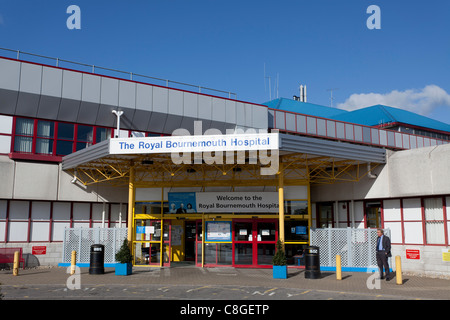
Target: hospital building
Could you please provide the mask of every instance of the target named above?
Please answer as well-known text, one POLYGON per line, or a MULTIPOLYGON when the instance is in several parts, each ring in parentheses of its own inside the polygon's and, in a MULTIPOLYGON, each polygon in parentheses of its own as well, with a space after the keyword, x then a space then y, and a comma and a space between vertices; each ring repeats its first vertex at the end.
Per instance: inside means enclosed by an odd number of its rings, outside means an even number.
MULTIPOLYGON (((378 105, 347 111, 308 102, 305 91, 293 92, 293 97, 256 102, 241 101, 232 93, 152 78, 141 75, 8 50, 0 51, 0 248, 22 248, 25 266, 60 265, 70 262, 70 251, 75 250, 88 256, 90 244, 103 243, 107 250, 114 251, 125 237, 131 242, 134 267, 175 267, 179 264, 206 267, 271 268, 277 240, 283 240, 289 268, 302 268, 302 254, 308 245, 319 245, 321 254, 321 266, 333 268, 335 254, 340 254, 350 265, 357 255, 367 257, 360 269, 373 267, 374 250, 370 231, 382 227, 391 236, 393 256, 401 256, 403 270, 419 274, 450 276, 450 125, 447 118, 441 122, 392 106, 378 105), (356 250, 350 253, 348 245, 338 246, 345 241, 356 250), (341 239, 334 235, 339 231, 348 235, 341 239), (355 234, 358 230, 370 233, 355 234)), ((105 264, 114 262, 114 258, 108 258, 105 264)))

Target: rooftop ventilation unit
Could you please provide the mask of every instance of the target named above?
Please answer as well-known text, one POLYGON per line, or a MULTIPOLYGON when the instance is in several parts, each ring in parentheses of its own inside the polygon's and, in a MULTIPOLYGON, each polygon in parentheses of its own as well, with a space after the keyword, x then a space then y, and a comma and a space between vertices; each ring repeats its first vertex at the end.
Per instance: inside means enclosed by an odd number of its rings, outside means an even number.
POLYGON ((294 95, 293 98, 295 101, 306 102, 307 102, 306 91, 306 84, 305 86, 301 85, 300 86, 300 95, 299 97, 294 95))

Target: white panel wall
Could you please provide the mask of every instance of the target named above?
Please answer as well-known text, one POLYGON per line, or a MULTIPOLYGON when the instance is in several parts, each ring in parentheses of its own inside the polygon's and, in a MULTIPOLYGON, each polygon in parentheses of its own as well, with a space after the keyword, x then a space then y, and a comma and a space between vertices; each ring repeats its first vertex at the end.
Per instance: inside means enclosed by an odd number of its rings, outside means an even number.
POLYGON ((0 70, 3 70, 0 73, 0 88, 4 88, 4 89, 16 91, 19 89, 20 69, 21 65, 19 62, 10 60, 0 59, 0 70))
POLYGON ((59 97, 61 97, 62 93, 62 78, 63 70, 59 69, 47 67, 43 67, 42 74, 42 84, 41 93, 44 95, 59 97))
POLYGON ((70 227, 70 218, 71 204, 67 202, 58 202, 53 204, 53 220, 52 233, 51 237, 52 241, 62 241, 64 236, 64 228, 70 227))
POLYGON ((0 115, 0 154, 8 154, 11 150, 11 139, 12 129, 13 117, 9 116, 0 115))
POLYGON ((450 197, 446 197, 446 213, 448 222, 447 225, 447 234, 448 238, 447 241, 450 245, 450 197))
POLYGON ((408 221, 415 220, 422 220, 422 217, 421 202, 420 198, 410 198, 408 199, 403 199, 403 216, 405 221, 410 220, 408 221))
POLYGON ((391 242, 394 243, 402 243, 402 229, 401 222, 385 222, 384 224, 384 228, 386 229, 390 229, 391 231, 391 242))
POLYGON ((391 229, 391 243, 401 243, 403 242, 402 238, 403 234, 402 235, 401 212, 401 206, 400 199, 394 199, 390 200, 383 200, 383 212, 384 228, 391 229))
POLYGON ((48 241, 50 229, 50 225, 49 220, 50 222, 51 202, 32 201, 31 224, 31 228, 30 241, 48 241))
POLYGON ((0 135, 0 154, 8 154, 11 150, 11 136, 8 136, 0 135))
POLYGON ((346 228, 348 225, 348 214, 347 216, 348 210, 348 206, 347 202, 338 202, 337 206, 336 219, 336 227, 339 228, 346 228))
POLYGON ((20 91, 29 93, 40 94, 41 92, 42 66, 32 64, 22 63, 21 67, 20 82, 20 91))
POLYGON ((12 133, 12 129, 13 117, 9 116, 0 115, 0 134, 10 134, 12 133))
POLYGON ((7 205, 7 201, 5 200, 0 200, 0 241, 2 241, 5 239, 6 221, 7 205))
POLYGON ((16 170, 15 169, 14 190, 14 197, 20 199, 57 200, 58 178, 58 166, 51 164, 32 163, 24 162, 15 162, 16 170))
POLYGON ((65 70, 63 72, 62 95, 63 98, 71 99, 75 100, 79 100, 81 99, 82 85, 82 75, 81 73, 65 70))
POLYGON ((18 241, 28 241, 28 224, 29 210, 29 206, 28 202, 16 201, 11 201, 9 211, 9 224, 8 229, 9 229, 7 241, 11 242, 18 241))
POLYGON ((357 228, 364 228, 364 205, 363 201, 355 201, 354 204, 354 227, 357 228))
POLYGON ((76 222, 72 223, 74 228, 83 227, 89 228, 90 222, 90 204, 88 203, 74 203, 73 206, 73 218, 76 222))
POLYGON ((383 206, 384 220, 386 221, 390 221, 395 220, 400 221, 401 219, 400 199, 394 199, 392 200, 384 200, 383 202, 383 206))
POLYGON ((48 241, 50 229, 50 223, 48 222, 33 222, 31 225, 30 230, 31 234, 30 235, 30 241, 48 241))
POLYGON ((404 220, 405 244, 423 244, 423 239, 422 216, 421 202, 420 198, 409 198, 407 199, 403 199, 403 216, 404 220))

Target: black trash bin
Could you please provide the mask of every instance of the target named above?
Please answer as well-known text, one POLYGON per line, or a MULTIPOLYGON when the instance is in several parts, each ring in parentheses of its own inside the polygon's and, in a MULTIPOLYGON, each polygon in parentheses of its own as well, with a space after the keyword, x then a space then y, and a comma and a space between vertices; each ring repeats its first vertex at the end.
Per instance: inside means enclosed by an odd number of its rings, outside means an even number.
POLYGON ((319 247, 315 246, 308 246, 305 251, 305 278, 312 279, 318 279, 321 277, 320 268, 320 262, 319 247))
POLYGON ((90 255, 90 263, 89 274, 104 274, 104 245, 99 244, 95 244, 91 246, 90 255))

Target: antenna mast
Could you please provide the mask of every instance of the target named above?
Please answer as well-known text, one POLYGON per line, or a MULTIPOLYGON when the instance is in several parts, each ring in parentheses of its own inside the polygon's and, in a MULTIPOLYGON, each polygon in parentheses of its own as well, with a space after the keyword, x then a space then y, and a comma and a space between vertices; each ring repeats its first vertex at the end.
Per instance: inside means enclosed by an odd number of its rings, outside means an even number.
POLYGON ((272 99, 271 94, 271 78, 270 76, 266 76, 266 66, 264 62, 264 77, 265 93, 266 91, 266 84, 265 79, 267 78, 269 81, 269 101, 273 100, 272 99))
POLYGON ((334 101, 333 95, 333 91, 338 90, 340 89, 338 88, 333 88, 326 90, 330 92, 330 107, 333 107, 333 99, 334 101))

